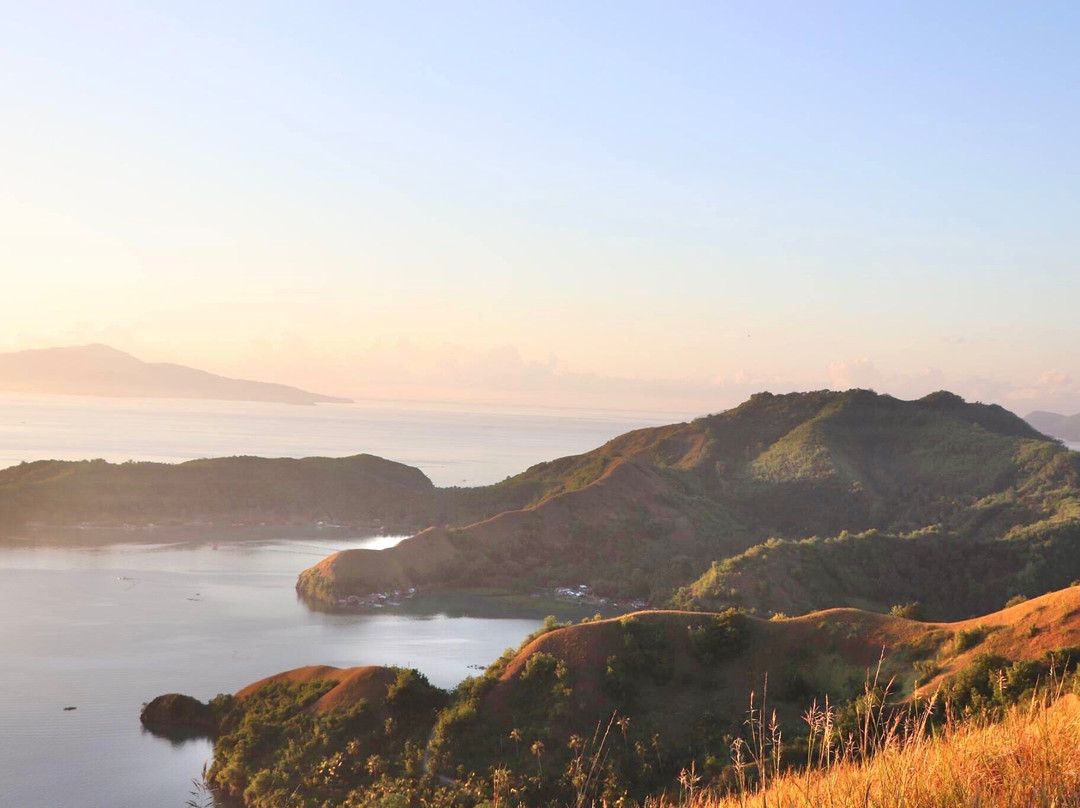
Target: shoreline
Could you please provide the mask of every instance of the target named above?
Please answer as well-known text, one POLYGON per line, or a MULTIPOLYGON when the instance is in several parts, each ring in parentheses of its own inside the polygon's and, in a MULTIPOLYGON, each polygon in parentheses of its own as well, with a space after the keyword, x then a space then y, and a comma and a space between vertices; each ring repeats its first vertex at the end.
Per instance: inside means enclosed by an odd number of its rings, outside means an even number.
POLYGON ((452 588, 394 591, 342 598, 332 603, 309 599, 300 592, 296 595, 309 609, 330 614, 427 616, 433 614, 444 614, 450 617, 507 617, 539 619, 549 616, 577 621, 599 615, 605 618, 615 617, 649 608, 644 601, 589 597, 574 598, 562 596, 559 589, 544 589, 525 591, 494 587, 452 588))
POLYGON ((412 533, 385 529, 381 526, 361 526, 321 525, 317 523, 305 525, 215 525, 199 524, 177 525, 39 525, 21 528, 12 533, 0 534, 0 548, 58 547, 76 549, 81 547, 94 548, 116 545, 201 544, 228 544, 265 541, 356 540, 374 539, 384 537, 406 537, 412 533))

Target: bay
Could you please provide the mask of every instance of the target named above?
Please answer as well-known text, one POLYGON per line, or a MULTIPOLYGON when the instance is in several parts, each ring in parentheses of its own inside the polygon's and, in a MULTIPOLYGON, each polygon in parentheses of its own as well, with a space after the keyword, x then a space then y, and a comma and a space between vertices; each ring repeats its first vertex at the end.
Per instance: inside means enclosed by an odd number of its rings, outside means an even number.
MULTIPOLYGON (((249 541, 231 535, 217 545, 193 543, 130 544, 130 536, 117 534, 117 544, 93 548, 0 546, 0 806, 7 808, 134 808, 182 806, 212 747, 207 740, 167 741, 143 731, 138 719, 141 704, 165 692, 183 692, 204 700, 284 670, 314 663, 345 667, 374 664, 416 667, 438 686, 452 687, 539 626, 540 616, 493 617, 490 608, 473 612, 459 604, 374 614, 326 614, 311 611, 294 596, 295 575, 339 548, 386 546, 398 539, 366 537, 249 541)), ((240 455, 280 457, 343 456, 365 452, 419 467, 438 485, 480 485, 499 481, 538 462, 587 451, 631 429, 681 420, 684 415, 384 402, 294 407, 263 403, 2 395, 0 399, 0 467, 41 459, 180 462, 194 458, 240 455)))
POLYGON ((376 664, 416 667, 438 686, 450 688, 523 639, 541 623, 538 617, 505 619, 405 614, 328 614, 311 611, 295 598, 295 574, 332 552, 347 547, 388 545, 394 540, 382 537, 347 541, 291 541, 161 545, 125 544, 85 550, 61 548, 0 548, 0 649, 0 804, 8 808, 133 808, 181 806, 189 795, 190 783, 212 754, 207 740, 168 741, 146 732, 138 722, 141 704, 165 692, 184 692, 204 700, 281 671, 314 663, 345 667, 376 664))

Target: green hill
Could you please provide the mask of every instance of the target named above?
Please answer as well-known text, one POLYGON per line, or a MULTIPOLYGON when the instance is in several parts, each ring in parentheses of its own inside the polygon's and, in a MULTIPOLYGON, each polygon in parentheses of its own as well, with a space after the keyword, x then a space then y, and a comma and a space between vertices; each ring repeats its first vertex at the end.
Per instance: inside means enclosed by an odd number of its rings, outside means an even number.
MULTIPOLYGON (((958 543, 1009 541, 986 552, 1003 556, 1003 568, 1018 558, 1039 560, 1026 551, 1047 542, 1069 545, 1080 513, 1080 458, 1001 407, 967 403, 955 395, 940 392, 910 403, 863 390, 782 395, 759 394, 735 409, 688 423, 628 433, 591 452, 542 464, 483 492, 490 501, 515 498, 526 504, 475 523, 428 530, 388 551, 345 550, 302 574, 298 590, 311 600, 330 602, 345 596, 404 586, 435 587, 495 586, 525 588, 586 583, 598 594, 650 598, 657 603, 701 576, 717 577, 712 562, 732 558, 770 539, 790 542, 878 531, 895 540, 930 533, 918 548, 952 547, 958 543)), ((679 592, 679 604, 709 609, 730 602, 775 612, 767 593, 747 589, 770 582, 761 561, 736 588, 739 599, 719 597, 721 586, 694 585, 679 592)), ((1003 572, 984 598, 976 592, 941 606, 941 617, 953 617, 1001 604, 1012 589, 1031 593, 1070 582, 1034 574, 1015 582, 1003 572)), ((849 603, 861 593, 815 583, 812 592, 789 606, 795 611, 849 603)), ((920 600, 928 582, 924 574, 908 588, 894 588, 898 596, 920 600)), ((887 567, 894 553, 883 540, 878 565, 887 567)))
POLYGON ((42 525, 203 524, 311 523, 317 521, 403 528, 423 526, 436 506, 437 490, 419 470, 366 454, 345 458, 274 459, 238 457, 190 461, 182 464, 144 463, 111 464, 104 461, 37 461, 0 470, 0 525, 13 532, 29 525, 42 525))

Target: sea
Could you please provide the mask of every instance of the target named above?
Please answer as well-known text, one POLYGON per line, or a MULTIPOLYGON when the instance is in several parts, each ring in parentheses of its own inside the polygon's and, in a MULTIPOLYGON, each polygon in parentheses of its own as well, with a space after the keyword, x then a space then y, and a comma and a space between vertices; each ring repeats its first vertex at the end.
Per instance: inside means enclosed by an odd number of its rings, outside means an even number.
MULTIPOLYGON (((400 665, 417 668, 434 684, 449 689, 518 643, 541 623, 542 614, 496 614, 453 607, 342 614, 314 612, 297 599, 293 586, 299 572, 340 548, 389 546, 402 537, 344 536, 178 543, 124 543, 120 533, 116 543, 86 548, 0 545, 0 807, 13 808, 181 808, 192 795, 193 783, 213 755, 206 739, 164 739, 145 731, 138 720, 142 704, 163 693, 180 692, 205 700, 281 671, 305 665, 400 665)), ((439 486, 494 483, 541 461, 589 450, 631 429, 683 420, 692 414, 507 408, 377 401, 307 407, 252 403, 0 395, 0 467, 44 458, 172 461, 219 456, 343 456, 366 452, 419 467, 439 486)))
POLYGON ((540 462, 588 451, 629 430, 686 420, 702 413, 619 411, 449 404, 401 401, 359 401, 353 404, 298 406, 265 403, 46 396, 0 395, 0 468, 41 459, 180 462, 198 458, 244 455, 267 457, 346 456, 367 453, 421 468, 437 486, 473 486, 495 483, 540 462))

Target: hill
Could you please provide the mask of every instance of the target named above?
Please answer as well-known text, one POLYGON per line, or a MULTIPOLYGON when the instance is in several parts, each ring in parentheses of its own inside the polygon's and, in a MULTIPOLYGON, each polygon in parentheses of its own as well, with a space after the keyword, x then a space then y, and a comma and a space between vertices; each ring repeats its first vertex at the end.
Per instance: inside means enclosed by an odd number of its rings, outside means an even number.
POLYGON ((336 459, 223 458, 178 464, 39 461, 0 471, 0 532, 11 535, 39 526, 169 525, 227 530, 237 525, 332 525, 414 534, 392 550, 349 550, 326 559, 300 576, 297 590, 313 605, 336 605, 349 597, 412 587, 429 590, 486 587, 523 591, 585 585, 595 598, 617 598, 715 611, 734 605, 770 615, 849 605, 885 611, 893 604, 919 600, 934 619, 955 619, 997 608, 1014 594, 1035 595, 1080 579, 1080 457, 1000 407, 968 403, 946 392, 907 402, 863 390, 782 395, 759 394, 733 410, 684 423, 629 432, 586 454, 541 463, 494 486, 437 489, 419 470, 367 455, 336 459))
MULTIPOLYGON (((782 395, 759 394, 733 410, 686 423, 628 433, 591 452, 542 464, 484 491, 488 501, 522 501, 524 505, 473 523, 430 529, 387 551, 350 550, 332 556, 301 575, 297 589, 311 601, 333 602, 345 596, 401 587, 503 586, 521 588, 587 584, 595 594, 665 600, 672 592, 714 572, 711 562, 735 557, 772 538, 787 543, 854 533, 904 538, 933 533, 920 559, 945 551, 981 556, 1023 557, 1026 549, 1048 541, 1072 546, 1080 514, 1080 458, 1001 407, 967 403, 947 392, 908 402, 862 390, 782 395)), ((1070 582, 1032 570, 1019 584, 1003 574, 984 596, 954 597, 936 616, 953 618, 1002 604, 1014 588, 1031 595, 1070 582)), ((866 590, 820 586, 790 607, 795 611, 846 604, 866 590)), ((724 605, 703 585, 681 592, 680 605, 711 609, 724 605)), ((900 582, 888 596, 921 600, 928 584, 925 573, 908 586, 900 582)), ((749 593, 743 587, 734 603, 776 612, 766 593, 749 593)), ((880 567, 897 555, 884 540, 870 550, 880 567)), ((757 567, 744 583, 770 578, 757 567)), ((768 550, 755 550, 761 563, 772 556, 768 550)))
POLYGON ((932 530, 907 535, 883 534, 876 531, 797 541, 771 540, 711 566, 698 580, 676 592, 671 602, 682 607, 710 610, 735 607, 763 615, 777 614, 794 615, 832 606, 852 606, 885 612, 895 605, 917 602, 925 616, 958 617, 988 611, 1015 597, 1030 597, 1069 585, 1080 578, 1080 524, 1072 518, 1014 527, 997 539, 975 540, 932 530))
MULTIPOLYGON (((797 619, 767 621, 735 613, 645 612, 618 619, 575 625, 544 634, 490 668, 484 677, 461 691, 458 702, 442 713, 433 738, 433 759, 445 770, 482 772, 502 768, 529 777, 543 771, 572 771, 581 749, 592 744, 589 758, 607 733, 605 783, 596 789, 640 799, 665 789, 692 762, 704 776, 721 778, 735 738, 746 737, 748 705, 773 735, 782 734, 797 759, 806 753, 797 740, 807 732, 803 717, 812 703, 833 705, 839 732, 853 731, 866 686, 877 682, 896 706, 943 689, 956 709, 970 712, 1023 699, 1055 664, 1059 675, 1075 667, 1080 637, 1080 588, 1072 588, 973 620, 951 623, 926 623, 851 609, 817 612, 797 619)), ((556 779, 549 778, 544 797, 566 799, 556 779)))
POLYGON ((0 538, 18 535, 74 538, 80 541, 118 541, 117 527, 153 526, 185 530, 193 536, 205 531, 217 538, 230 528, 259 526, 284 527, 311 526, 318 523, 352 529, 379 530, 398 534, 414 532, 434 523, 471 522, 525 504, 526 490, 508 486, 468 489, 437 489, 420 469, 362 453, 345 458, 281 458, 237 457, 202 459, 176 464, 145 462, 110 463, 103 460, 75 461, 42 460, 0 469, 0 538))
POLYGON ((94 396, 205 399, 269 402, 302 405, 322 403, 350 403, 349 399, 321 395, 285 385, 229 378, 177 364, 144 362, 131 355, 101 344, 32 350, 0 354, 0 392, 41 393, 94 396))
POLYGON ((34 525, 203 525, 311 524, 317 522, 399 530, 417 526, 417 516, 428 518, 436 508, 437 489, 420 470, 365 454, 342 458, 273 459, 242 457, 196 460, 179 464, 90 461, 36 461, 0 470, 0 526, 12 533, 34 525))
MULTIPOLYGON (((279 674, 252 684, 233 696, 219 695, 200 711, 213 715, 214 760, 206 781, 231 804, 266 807, 292 804, 300 791, 302 804, 344 805, 347 793, 358 790, 377 791, 380 780, 389 772, 403 772, 418 780, 423 771, 423 747, 438 712, 447 704, 448 694, 433 686, 416 670, 382 667, 340 669, 328 666, 311 666, 279 674), (313 791, 321 795, 318 804, 303 799, 313 791)), ((159 727, 162 710, 195 700, 172 694, 154 700, 144 711, 143 722, 152 731, 159 727)))
POLYGON ((1073 442, 1080 441, 1080 414, 1069 416, 1043 411, 1036 411, 1027 415, 1025 420, 1036 429, 1045 434, 1063 440, 1073 442))
MULTIPOLYGON (((847 733, 856 731, 869 705, 895 711, 942 690, 958 714, 988 716, 1028 697, 1054 666, 1058 677, 1074 675, 1080 642, 1080 586, 1054 593, 970 621, 929 623, 850 609, 836 609, 787 620, 765 620, 733 612, 717 614, 654 611, 561 627, 550 625, 448 695, 429 686, 418 673, 396 669, 310 667, 271 677, 210 704, 220 731, 210 780, 252 808, 267 808, 289 794, 312 804, 362 805, 396 794, 420 804, 469 805, 517 794, 512 803, 526 805, 645 799, 667 792, 683 769, 693 765, 708 784, 731 784, 733 742, 762 740, 750 733, 766 729, 765 749, 782 735, 790 757, 775 760, 779 767, 807 760, 806 727, 802 717, 813 705, 830 705, 832 743, 841 746, 847 733), (746 722, 748 705, 756 721, 753 731, 746 722)), ((198 717, 180 696, 167 699, 198 717)))

